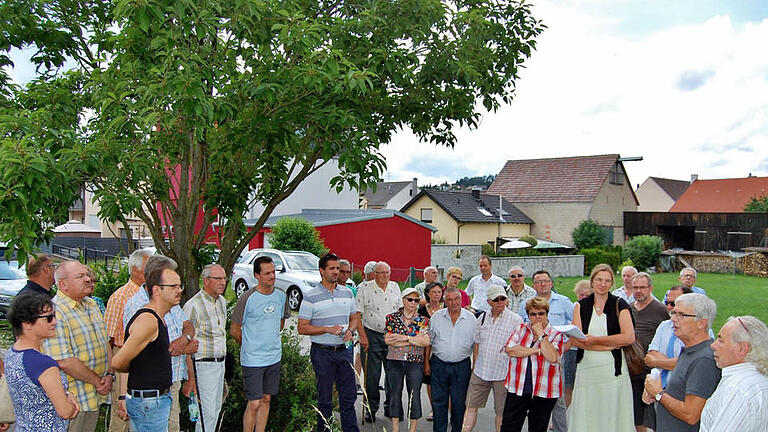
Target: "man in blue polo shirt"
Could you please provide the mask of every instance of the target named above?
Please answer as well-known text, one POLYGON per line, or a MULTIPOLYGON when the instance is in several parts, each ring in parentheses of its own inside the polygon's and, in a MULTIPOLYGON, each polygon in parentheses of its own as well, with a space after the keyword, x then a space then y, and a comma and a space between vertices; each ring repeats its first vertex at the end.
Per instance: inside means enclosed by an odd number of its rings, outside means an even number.
POLYGON ((237 342, 241 343, 240 358, 242 369, 244 394, 248 402, 243 417, 244 430, 261 432, 265 430, 269 413, 271 396, 278 394, 282 351, 280 333, 283 327, 285 319, 290 316, 285 293, 279 289, 275 289, 275 265, 269 256, 260 256, 254 260, 253 266, 254 275, 258 281, 258 285, 240 296, 232 313, 230 333, 237 342))
POLYGON ((315 288, 306 291, 299 310, 298 329, 299 334, 309 335, 311 342, 310 358, 315 372, 318 397, 318 431, 331 431, 329 423, 332 419, 332 394, 334 382, 338 393, 339 407, 343 432, 359 432, 354 406, 357 394, 353 362, 353 352, 351 342, 355 332, 360 328, 360 322, 356 312, 355 301, 351 290, 337 283, 339 271, 339 259, 336 255, 328 253, 319 260, 319 270, 322 280, 315 288))
MULTIPOLYGON (((534 273, 532 278, 533 282, 533 288, 537 293, 536 297, 546 298, 550 306, 548 317, 550 324, 554 326, 570 324, 573 318, 573 304, 568 297, 552 291, 553 281, 549 273, 544 270, 539 270, 534 273)), ((567 432, 567 424, 565 398, 562 395, 558 400, 552 412, 552 424, 554 432, 567 432)), ((561 369, 564 376, 575 372, 576 363, 575 354, 575 347, 572 351, 566 352, 561 359, 561 369)), ((525 307, 526 302, 521 303, 518 314, 527 322, 529 322, 525 307)))

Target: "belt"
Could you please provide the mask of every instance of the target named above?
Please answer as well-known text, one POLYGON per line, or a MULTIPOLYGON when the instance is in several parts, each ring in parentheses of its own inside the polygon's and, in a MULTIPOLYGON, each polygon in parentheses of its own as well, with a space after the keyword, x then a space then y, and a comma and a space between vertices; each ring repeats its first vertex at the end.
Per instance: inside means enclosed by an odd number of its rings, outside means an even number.
POLYGON ((195 359, 195 362, 221 362, 225 360, 226 356, 223 356, 219 357, 208 357, 199 359, 195 359))
POLYGON ((315 343, 310 344, 314 347, 321 349, 333 351, 346 351, 348 348, 344 345, 326 345, 315 343))
POLYGON ((144 398, 158 397, 165 394, 169 393, 169 388, 166 388, 162 390, 127 390, 127 394, 131 396, 131 397, 144 398))

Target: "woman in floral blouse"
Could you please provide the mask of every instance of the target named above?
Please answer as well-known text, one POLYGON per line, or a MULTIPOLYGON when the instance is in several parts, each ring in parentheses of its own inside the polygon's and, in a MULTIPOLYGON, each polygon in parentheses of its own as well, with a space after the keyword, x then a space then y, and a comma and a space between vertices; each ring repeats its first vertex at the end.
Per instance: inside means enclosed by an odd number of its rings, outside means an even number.
POLYGON ((390 400, 389 413, 392 417, 392 432, 399 432, 399 422, 404 416, 402 401, 403 380, 407 388, 409 406, 410 432, 415 432, 418 420, 422 416, 420 391, 424 369, 424 348, 430 344, 429 335, 429 318, 419 315, 417 311, 420 300, 419 292, 414 288, 407 288, 402 293, 403 307, 394 313, 387 315, 385 342, 389 347, 387 356, 388 368, 387 378, 391 394, 388 399, 390 400))

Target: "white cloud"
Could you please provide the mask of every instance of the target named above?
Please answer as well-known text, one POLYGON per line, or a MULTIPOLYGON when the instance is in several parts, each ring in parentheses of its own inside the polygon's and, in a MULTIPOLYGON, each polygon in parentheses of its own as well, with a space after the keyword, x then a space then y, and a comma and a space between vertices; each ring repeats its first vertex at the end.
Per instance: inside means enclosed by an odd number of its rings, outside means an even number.
MULTIPOLYGON (((604 13, 591 2, 589 10, 581 3, 539 2, 533 12, 550 27, 538 38, 538 48, 522 73, 515 100, 495 113, 484 115, 480 127, 476 131, 459 130, 456 149, 436 149, 430 144, 420 144, 408 131, 397 134, 391 144, 382 149, 388 160, 389 178, 393 180, 410 178, 452 180, 467 174, 435 173, 430 163, 426 174, 419 172, 417 161, 432 160, 459 161, 464 169, 473 174, 497 173, 507 159, 612 153, 646 158, 641 162, 628 162, 626 166, 633 184, 641 183, 648 175, 684 179, 694 172, 702 178, 740 177, 748 174, 767 175, 768 143, 768 29, 768 19, 744 24, 734 23, 729 15, 714 15, 706 19, 659 28, 657 23, 650 24, 647 32, 623 34, 620 29, 626 19, 615 12, 604 13)), ((662 1, 654 7, 671 7, 662 1)))

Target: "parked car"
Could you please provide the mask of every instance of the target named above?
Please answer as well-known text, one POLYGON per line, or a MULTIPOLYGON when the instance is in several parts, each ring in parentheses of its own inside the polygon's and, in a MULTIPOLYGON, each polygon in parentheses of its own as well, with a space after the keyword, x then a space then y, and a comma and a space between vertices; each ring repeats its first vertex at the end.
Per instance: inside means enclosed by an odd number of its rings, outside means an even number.
POLYGON ((27 278, 25 266, 18 268, 18 261, 5 261, 4 259, 0 261, 0 318, 5 318, 11 302, 18 293, 26 284, 27 278))
POLYGON ((319 258, 309 252, 297 251, 283 251, 272 249, 253 249, 242 254, 234 266, 231 279, 233 288, 237 297, 249 289, 255 287, 258 283, 253 274, 253 261, 260 256, 269 256, 275 264, 276 278, 275 286, 286 293, 289 306, 292 310, 298 310, 303 298, 303 290, 316 286, 321 280, 319 272, 319 258))

